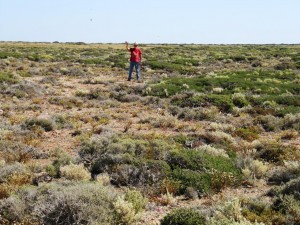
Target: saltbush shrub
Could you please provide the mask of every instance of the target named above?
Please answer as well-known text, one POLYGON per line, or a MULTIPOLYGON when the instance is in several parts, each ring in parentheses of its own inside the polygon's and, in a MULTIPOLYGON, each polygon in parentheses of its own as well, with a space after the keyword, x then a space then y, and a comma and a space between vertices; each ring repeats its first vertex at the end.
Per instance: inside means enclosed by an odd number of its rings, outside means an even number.
POLYGON ((204 219, 200 212, 192 208, 181 208, 173 210, 164 217, 161 221, 161 225, 203 225, 204 223, 204 219))
POLYGON ((49 103, 56 105, 59 105, 66 109, 71 109, 75 107, 81 107, 83 105, 83 101, 77 98, 73 97, 69 97, 63 96, 65 97, 53 97, 49 98, 49 103))
POLYGON ((235 93, 232 95, 233 103, 234 105, 238 107, 242 107, 246 106, 250 104, 246 99, 245 95, 240 93, 235 93))
POLYGON ((69 180, 82 181, 86 181, 90 179, 91 177, 90 173, 87 170, 83 165, 83 164, 78 165, 74 164, 69 164, 71 165, 67 165, 60 167, 60 173, 61 177, 62 177, 69 180))
POLYGON ((37 128, 35 127, 40 127, 46 131, 47 132, 52 131, 54 128, 54 124, 52 120, 44 119, 39 119, 34 118, 26 120, 22 126, 24 129, 28 129, 31 130, 37 128))
POLYGON ((279 131, 282 127, 282 120, 280 118, 270 115, 264 115, 266 116, 261 116, 257 117, 255 123, 258 124, 262 125, 263 128, 267 131, 279 131))
POLYGON ((283 128, 286 129, 294 129, 298 131, 300 131, 300 113, 296 113, 298 114, 289 114, 285 115, 282 122, 283 124, 283 128))
POLYGON ((196 150, 190 149, 192 150, 185 150, 171 151, 168 156, 167 161, 169 165, 173 168, 179 167, 184 169, 201 170, 203 171, 204 166, 203 165, 203 154, 200 152, 196 150))
POLYGON ((136 212, 142 212, 145 208, 147 203, 147 199, 138 191, 137 190, 133 190, 127 189, 125 193, 124 199, 127 201, 132 203, 134 208, 136 212))
POLYGON ((264 160, 268 162, 278 163, 282 163, 284 159, 283 155, 284 155, 285 152, 287 147, 283 146, 281 143, 273 142, 268 142, 264 143, 261 143, 263 144, 257 147, 257 151, 255 154, 255 158, 259 158, 264 160))
POLYGON ((108 133, 104 135, 97 135, 93 136, 89 139, 82 142, 79 150, 79 156, 81 161, 87 168, 91 169, 92 165, 98 160, 100 156, 106 152, 108 147, 112 141, 112 138, 113 134, 108 133))
POLYGON ((113 188, 102 186, 96 183, 84 183, 65 182, 61 183, 54 183, 40 186, 36 188, 29 187, 18 192, 9 199, 0 200, 0 216, 12 222, 20 222, 26 216, 31 215, 39 221, 39 224, 86 224, 116 224, 115 209, 113 202, 115 202, 117 194, 113 188))
POLYGON ((280 189, 280 194, 285 195, 292 195, 296 198, 295 199, 299 200, 299 204, 300 202, 300 177, 299 177, 296 179, 292 180, 285 184, 281 190, 280 189))
POLYGON ((36 149, 30 146, 29 146, 17 141, 13 142, 9 141, 0 141, 0 157, 4 159, 7 163, 22 162, 26 162, 33 158, 38 158, 39 156, 36 149))
POLYGON ((173 170, 171 175, 174 180, 179 182, 180 184, 180 191, 179 189, 180 194, 184 194, 185 192, 188 187, 192 187, 197 191, 200 196, 205 195, 211 192, 212 192, 211 187, 211 177, 208 173, 200 172, 195 171, 187 169, 178 169, 180 168, 173 170))
POLYGON ((248 141, 253 141, 259 138, 258 130, 254 127, 248 127, 246 128, 239 128, 234 131, 234 134, 248 141))
POLYGON ((17 162, 16 163, 10 164, 8 164, 0 168, 0 183, 3 183, 8 181, 9 177, 10 177, 14 174, 19 174, 26 173, 27 171, 26 167, 22 164, 17 162))
POLYGON ((7 83, 11 84, 19 82, 18 81, 18 79, 12 74, 5 73, 1 72, 0 75, 0 84, 3 83, 7 83))
MULTIPOLYGON (((299 224, 300 222, 300 198, 292 195, 279 195, 279 196, 274 203, 272 208, 277 211, 283 214, 285 218, 285 224, 299 224)), ((298 191, 298 195, 299 197, 299 193, 298 191)))
POLYGON ((278 168, 273 170, 270 175, 268 179, 268 182, 279 185, 283 183, 285 183, 290 182, 288 181, 298 178, 296 177, 300 177, 300 162, 284 161, 285 167, 278 168))
POLYGON ((67 165, 71 164, 72 160, 72 158, 65 152, 60 149, 57 149, 54 155, 55 157, 55 158, 52 163, 52 164, 47 166, 46 168, 46 172, 51 176, 55 177, 59 177, 61 175, 60 172, 60 168, 67 165))
POLYGON ((270 204, 263 202, 259 200, 254 200, 248 199, 250 200, 243 200, 242 203, 242 214, 248 221, 252 222, 251 224, 255 223, 254 222, 266 224, 284 224, 284 216, 280 213, 277 212, 273 209, 272 208, 270 204))
POLYGON ((125 200, 123 196, 119 196, 114 203, 114 206, 116 214, 116 218, 117 224, 132 224, 138 220, 140 215, 136 213, 132 203, 125 200))

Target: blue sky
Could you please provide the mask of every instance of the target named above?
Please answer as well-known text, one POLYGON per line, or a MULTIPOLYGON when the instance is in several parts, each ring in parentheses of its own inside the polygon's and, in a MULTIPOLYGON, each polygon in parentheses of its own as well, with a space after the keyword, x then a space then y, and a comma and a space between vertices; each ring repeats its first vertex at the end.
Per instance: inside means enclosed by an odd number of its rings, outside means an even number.
POLYGON ((98 0, 0 0, 0 41, 40 41, 51 42, 55 41, 66 42, 73 42, 82 41, 88 43, 118 43, 126 41, 144 43, 191 43, 214 44, 232 44, 251 43, 255 44, 274 43, 300 43, 300 0, 188 0, 141 0, 137 1, 111 0, 104 1, 98 0))

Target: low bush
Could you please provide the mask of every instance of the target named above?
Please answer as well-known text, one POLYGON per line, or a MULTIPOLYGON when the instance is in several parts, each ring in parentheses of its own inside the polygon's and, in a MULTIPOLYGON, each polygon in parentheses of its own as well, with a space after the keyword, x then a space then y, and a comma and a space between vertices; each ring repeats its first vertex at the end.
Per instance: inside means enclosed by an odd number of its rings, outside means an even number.
POLYGON ((23 164, 16 162, 16 163, 4 165, 4 166, 0 168, 0 183, 4 183, 9 181, 8 180, 11 176, 15 174, 19 174, 26 173, 27 169, 26 168, 23 164))
MULTIPOLYGON (((4 159, 8 163, 19 162, 23 162, 24 163, 28 161, 33 158, 38 158, 39 156, 36 149, 30 146, 17 141, 13 142, 9 141, 0 141, 0 157, 4 159)), ((29 137, 32 138, 34 137, 29 137)))
POLYGON ((0 84, 2 83, 6 83, 13 84, 18 82, 18 79, 13 74, 0 72, 0 84))
POLYGON ((44 131, 48 132, 53 130, 54 128, 54 124, 52 120, 44 119, 40 119, 32 118, 34 119, 29 119, 24 122, 22 126, 25 129, 33 130, 34 129, 37 127, 41 127, 44 131))
POLYGON ((82 181, 86 181, 92 178, 90 174, 83 165, 83 164, 78 165, 72 164, 69 165, 67 165, 60 167, 60 173, 61 177, 65 178, 69 180, 82 181))
MULTIPOLYGON (((249 225, 254 224, 243 217, 242 211, 242 207, 240 199, 236 198, 234 198, 222 204, 217 206, 214 210, 213 215, 207 218, 208 222, 208 224, 225 225, 229 225, 233 224, 240 225, 249 225)), ((263 225, 263 223, 255 223, 255 225, 263 225)))
POLYGON ((134 208, 137 213, 142 212, 145 208, 148 201, 147 200, 139 191, 135 190, 133 190, 127 189, 125 193, 124 199, 129 202, 132 203, 134 208))
POLYGON ((22 164, 18 163, 14 163, 12 164, 8 164, 0 168, 0 199, 9 197, 13 192, 17 190, 21 187, 25 185, 31 184, 32 180, 32 173, 22 164))
POLYGON ((220 110, 215 106, 211 106, 209 107, 203 107, 189 108, 187 107, 177 110, 177 112, 172 110, 174 110, 174 108, 172 108, 170 109, 172 114, 177 115, 179 119, 190 120, 196 120, 203 121, 201 120, 215 121, 216 118, 220 112, 220 110))
POLYGON ((112 184, 126 186, 131 186, 147 188, 149 192, 153 191, 158 192, 162 181, 169 176, 170 172, 170 167, 166 162, 158 160, 147 160, 135 159, 130 163, 125 163, 113 164, 111 171, 105 171, 110 173, 111 179, 112 184))
POLYGON ((161 221, 161 225, 201 225, 205 224, 204 221, 204 219, 200 212, 192 208, 181 208, 173 210, 164 217, 161 221))
POLYGON ((53 97, 49 98, 49 103, 62 106, 63 108, 67 109, 71 109, 75 107, 81 107, 83 105, 83 101, 74 97, 53 97))
POLYGON ((72 158, 65 152, 59 149, 57 149, 54 155, 55 159, 53 160, 52 164, 47 166, 46 168, 46 172, 51 176, 56 177, 60 177, 61 173, 60 172, 60 168, 67 165, 71 164, 72 160, 72 158))
POLYGON ((180 168, 173 170, 171 175, 172 179, 179 182, 180 184, 180 188, 179 193, 183 195, 188 187, 193 187, 198 193, 200 196, 206 195, 212 192, 211 187, 211 177, 208 173, 200 172, 195 171, 187 169, 178 169, 180 168))
POLYGON ((214 156, 220 156, 225 158, 229 158, 228 154, 227 153, 224 149, 217 148, 212 146, 213 145, 203 145, 199 147, 198 146, 197 151, 202 152, 209 155, 214 156))
POLYGON ((207 141, 207 142, 221 145, 226 146, 234 145, 236 142, 234 138, 231 134, 221 131, 211 131, 213 132, 208 132, 203 135, 203 139, 204 137, 207 141))
MULTIPOLYGON (((273 209, 283 214, 285 219, 285 223, 288 224, 299 224, 300 222, 300 198, 292 195, 280 195, 276 200, 273 205, 273 209)), ((299 197, 299 193, 298 191, 298 195, 299 197)))
POLYGON ((117 224, 132 224, 138 220, 140 216, 140 215, 136 213, 132 203, 125 200, 124 197, 120 196, 122 197, 117 197, 116 201, 114 202, 114 206, 116 214, 116 218, 117 224))
POLYGON ((252 159, 254 158, 241 156, 238 161, 238 167, 241 168, 244 179, 250 184, 254 185, 256 180, 256 179, 260 179, 265 177, 267 172, 269 168, 269 166, 267 163, 257 160, 252 159))
POLYGON ((258 133, 259 131, 254 127, 248 127, 246 128, 239 128, 234 131, 234 134, 248 141, 253 141, 259 138, 259 133, 258 133))
POLYGON ((277 131, 281 130, 283 124, 281 119, 277 117, 270 115, 264 115, 266 116, 261 116, 257 117, 255 123, 258 124, 262 125, 263 128, 267 131, 277 131))
POLYGON ((300 158, 300 153, 295 146, 291 145, 284 145, 283 143, 272 141, 268 142, 266 142, 257 147, 257 151, 255 155, 255 158, 259 158, 265 160, 263 161, 271 162, 279 164, 283 164, 284 160, 288 161, 293 160, 299 160, 300 158))
POLYGON ((267 224, 271 223, 272 224, 285 224, 284 221, 284 215, 275 211, 270 205, 259 200, 243 200, 242 203, 242 214, 244 218, 253 223, 255 222, 260 223, 267 224))
POLYGON ((300 177, 299 177, 295 179, 290 181, 287 183, 280 189, 279 194, 286 195, 290 195, 294 196, 294 198, 298 200, 300 205, 300 177))
POLYGON ((99 88, 95 88, 97 89, 93 89, 87 92, 76 92, 76 96, 81 97, 85 97, 90 100, 94 99, 101 100, 105 100, 109 98, 108 93, 99 88))
POLYGON ((11 222, 20 222, 27 216, 31 215, 41 224, 112 224, 116 224, 115 209, 113 202, 115 202, 117 194, 113 188, 109 187, 104 187, 98 184, 90 183, 77 183, 63 182, 65 183, 47 184, 36 188, 30 187, 18 192, 12 197, 0 201, 0 213, 1 217, 11 222))
POLYGON ((250 104, 247 100, 244 94, 240 93, 234 93, 232 96, 232 101, 234 105, 241 108, 246 106, 250 104))
POLYGON ((290 182, 288 181, 298 178, 296 177, 300 177, 300 163, 297 161, 284 161, 285 167, 279 168, 276 169, 272 171, 268 179, 268 182, 279 185, 283 183, 285 183, 290 182))
POLYGON ((114 134, 107 133, 103 135, 97 135, 93 136, 89 139, 82 142, 78 153, 81 161, 87 168, 91 169, 92 165, 98 160, 101 155, 105 153, 108 149, 108 147, 112 141, 113 137, 114 134))
POLYGON ((25 80, 21 80, 21 81, 15 84, 9 86, 9 88, 7 88, 5 93, 9 95, 14 96, 18 98, 30 98, 43 96, 46 92, 45 88, 39 84, 36 83, 31 81, 25 80))
POLYGON ((171 151, 168 155, 167 161, 170 166, 174 169, 177 167, 184 169, 199 170, 203 171, 204 167, 203 158, 203 154, 199 151, 195 150, 191 149, 193 150, 185 150, 171 151))
POLYGON ((296 113, 298 114, 289 114, 285 115, 282 122, 283 124, 283 129, 296 129, 294 130, 300 131, 300 113, 296 113))

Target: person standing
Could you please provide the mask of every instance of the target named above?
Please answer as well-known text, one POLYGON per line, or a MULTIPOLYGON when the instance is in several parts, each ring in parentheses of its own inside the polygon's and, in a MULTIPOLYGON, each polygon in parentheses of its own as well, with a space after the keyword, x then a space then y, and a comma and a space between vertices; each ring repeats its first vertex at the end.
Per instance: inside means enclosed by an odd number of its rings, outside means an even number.
POLYGON ((133 48, 129 48, 128 43, 126 40, 125 45, 126 43, 126 48, 129 52, 130 51, 131 56, 130 57, 130 65, 128 73, 128 80, 129 82, 132 78, 132 74, 134 67, 136 71, 136 76, 137 80, 140 80, 141 76, 140 65, 141 67, 142 53, 142 52, 139 47, 138 49, 138 45, 135 41, 133 48))

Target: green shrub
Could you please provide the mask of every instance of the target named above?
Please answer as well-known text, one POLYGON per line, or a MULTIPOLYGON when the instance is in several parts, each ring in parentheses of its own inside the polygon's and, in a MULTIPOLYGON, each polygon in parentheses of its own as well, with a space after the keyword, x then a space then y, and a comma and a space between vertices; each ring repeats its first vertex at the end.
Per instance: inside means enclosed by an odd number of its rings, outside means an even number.
POLYGON ((57 169, 54 165, 50 164, 52 165, 47 165, 45 169, 49 176, 54 177, 58 176, 59 172, 58 167, 57 169))
POLYGON ((114 205, 116 216, 116 224, 132 224, 136 222, 139 218, 140 216, 141 215, 136 212, 132 203, 125 200, 123 196, 119 197, 117 197, 116 202, 115 200, 114 205))
POLYGON ((125 193, 124 199, 129 202, 132 203, 133 207, 137 213, 138 213, 142 212, 145 208, 147 203, 147 199, 144 197, 143 196, 139 191, 127 189, 125 193))
POLYGON ((234 185, 239 183, 241 179, 241 171, 235 166, 234 161, 227 156, 219 155, 211 155, 202 151, 194 150, 183 150, 179 151, 175 151, 171 152, 167 160, 167 161, 173 170, 172 175, 173 179, 177 180, 181 182, 181 193, 188 187, 192 187, 196 188, 199 192, 203 193, 204 192, 217 191, 217 192, 226 187, 234 185))
POLYGON ((171 102, 172 104, 177 105, 181 107, 192 107, 190 108, 202 107, 206 105, 207 103, 207 101, 204 95, 193 95, 191 96, 187 95, 183 96, 177 95, 173 97, 172 96, 171 102))
MULTIPOLYGON (((18 141, 1 141, 0 139, 0 155, 7 163, 16 162, 22 162, 24 163, 30 160, 35 157, 38 157, 38 154, 35 148, 32 147, 24 144, 18 141)), ((34 138, 36 136, 32 133, 28 136, 30 136, 30 138, 34 138)))
POLYGON ((60 129, 68 128, 72 128, 72 125, 65 116, 61 115, 54 115, 53 118, 53 120, 57 128, 60 129))
POLYGON ((234 131, 234 134, 248 141, 253 141, 259 138, 258 130, 254 127, 248 127, 246 128, 239 128, 234 131))
POLYGON ((264 116, 258 116, 256 119, 255 123, 258 124, 262 125, 263 128, 267 131, 279 131, 282 127, 283 123, 281 119, 277 117, 275 117, 271 115, 266 115, 264 116))
POLYGON ((238 107, 242 107, 246 106, 250 104, 246 99, 244 94, 239 93, 235 93, 232 95, 233 103, 234 105, 238 107))
POLYGON ((295 179, 290 181, 284 185, 281 189, 279 194, 286 195, 291 195, 295 197, 299 202, 300 205, 300 177, 299 177, 295 179))
POLYGON ((295 197, 292 195, 280 195, 276 200, 273 205, 273 209, 283 214, 285 219, 285 224, 299 224, 300 222, 300 199, 295 197))
POLYGON ((240 174, 240 170, 236 167, 234 159, 225 157, 220 155, 218 156, 211 155, 207 154, 203 154, 203 164, 206 169, 214 169, 221 172, 232 173, 235 177, 239 177, 241 173, 240 174))
POLYGON ((2 52, 1 50, 0 55, 0 59, 5 59, 10 57, 17 58, 22 58, 22 54, 17 52, 2 52))
POLYGON ((37 128, 35 127, 40 127, 46 131, 47 132, 52 131, 54 128, 54 124, 52 120, 44 119, 38 119, 35 118, 31 119, 27 119, 22 126, 23 126, 23 128, 29 129, 31 130, 37 128))
POLYGON ((52 161, 52 165, 48 165, 46 168, 46 172, 51 176, 55 177, 59 177, 60 175, 60 168, 67 165, 71 164, 72 160, 72 159, 66 152, 59 149, 57 149, 54 156, 55 156, 55 158, 53 162, 52 161))
POLYGON ((13 84, 18 82, 18 79, 12 74, 0 72, 0 84, 6 82, 4 83, 8 83, 13 84))
POLYGON ((180 64, 175 62, 174 63, 165 61, 161 61, 149 60, 146 64, 152 69, 156 70, 158 69, 165 70, 169 72, 178 72, 182 74, 190 73, 194 73, 195 71, 196 70, 192 67, 189 67, 185 65, 180 64))
POLYGON ((57 105, 63 106, 63 108, 67 109, 71 109, 75 107, 81 107, 83 105, 83 101, 74 97, 52 97, 50 98, 49 99, 49 103, 57 105))
POLYGON ((208 103, 209 102, 210 102, 214 105, 218 107, 221 111, 225 112, 229 112, 233 110, 234 104, 230 96, 226 95, 217 95, 211 94, 207 96, 208 103))
POLYGON ((81 161, 86 167, 90 169, 93 165, 99 158, 102 155, 108 150, 108 147, 112 141, 113 135, 108 133, 105 135, 101 135, 93 136, 89 139, 82 142, 78 153, 81 161))
POLYGON ((258 200, 250 200, 246 201, 243 201, 242 206, 243 206, 242 210, 242 214, 245 218, 246 219, 251 222, 255 222, 267 224, 271 223, 272 224, 284 224, 284 215, 272 209, 270 205, 266 203, 264 203, 258 200))
POLYGON ((175 181, 179 181, 180 185, 180 194, 184 194, 186 189, 189 187, 193 187, 200 195, 205 195, 212 192, 211 187, 211 178, 210 174, 202 172, 203 173, 187 169, 178 169, 180 168, 173 170, 171 176, 175 181))
POLYGON ((181 208, 173 210, 164 217, 161 221, 161 225, 203 225, 204 223, 204 219, 200 212, 192 208, 181 208))
POLYGON ((61 166, 60 169, 60 173, 61 177, 63 177, 69 180, 82 181, 86 181, 90 179, 91 177, 90 173, 87 170, 83 165, 83 164, 78 165, 72 164, 68 164, 70 165, 61 166))
POLYGON ((116 155, 106 154, 102 156, 93 164, 92 169, 92 174, 97 174, 105 172, 110 175, 112 184, 116 185, 141 187, 145 186, 149 187, 149 192, 151 187, 159 187, 161 182, 170 174, 170 168, 168 164, 164 161, 160 160, 149 160, 133 157, 127 153, 125 154, 120 154, 116 155))
POLYGON ((181 149, 183 150, 172 151, 169 153, 167 161, 169 165, 173 168, 179 167, 185 169, 198 170, 202 170, 202 172, 204 167, 203 160, 203 155, 202 153, 198 151, 193 149, 189 150, 185 149, 181 149))
POLYGON ((299 114, 300 112, 300 107, 298 106, 288 105, 290 106, 278 107, 276 108, 275 115, 279 117, 283 117, 288 114, 299 114))
POLYGON ((283 129, 294 129, 300 131, 300 113, 296 113, 298 114, 286 114, 282 120, 283 125, 283 129))
POLYGON ((94 64, 98 65, 105 66, 109 65, 109 63, 103 59, 101 58, 91 58, 87 59, 83 59, 79 60, 80 63, 87 64, 94 64))
POLYGON ((284 159, 284 154, 287 148, 280 143, 274 142, 267 142, 265 143, 264 143, 260 146, 257 147, 257 151, 255 155, 256 158, 260 158, 264 160, 264 161, 276 163, 282 163, 284 159))
POLYGON ((280 168, 273 170, 268 179, 268 182, 273 183, 278 185, 289 182, 289 181, 298 178, 296 177, 300 177, 300 163, 297 162, 299 161, 294 162, 284 161, 285 166, 284 168, 280 168))
POLYGON ((0 201, 0 215, 12 223, 19 222, 27 216, 31 215, 39 221, 39 224, 93 224, 115 224, 116 220, 114 217, 115 213, 115 209, 113 205, 117 195, 116 191, 111 187, 102 186, 96 183, 75 183, 66 182, 62 183, 53 183, 36 187, 28 187, 18 192, 13 196, 11 198, 0 201))

